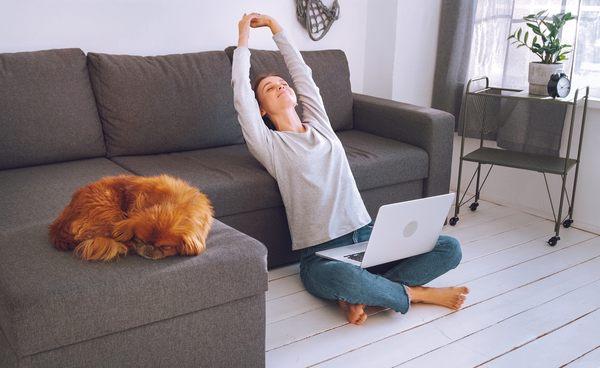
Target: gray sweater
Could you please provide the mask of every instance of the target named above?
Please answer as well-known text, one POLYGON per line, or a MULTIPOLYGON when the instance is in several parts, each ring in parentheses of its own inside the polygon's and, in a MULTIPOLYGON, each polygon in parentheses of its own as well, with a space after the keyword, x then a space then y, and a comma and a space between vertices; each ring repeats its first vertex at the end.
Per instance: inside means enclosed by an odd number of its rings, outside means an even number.
POLYGON ((300 53, 287 37, 286 30, 273 34, 273 39, 281 52, 296 89, 296 94, 303 107, 302 121, 307 130, 303 133, 287 131, 272 131, 264 124, 250 81, 250 51, 248 47, 239 47, 234 50, 232 68, 232 84, 234 95, 234 104, 242 131, 250 152, 261 163, 277 182, 284 204, 292 240, 292 249, 296 250, 316 245, 348 233, 368 224, 371 220, 358 190, 342 145, 332 128, 318 88, 312 78, 312 70, 304 61, 300 53))

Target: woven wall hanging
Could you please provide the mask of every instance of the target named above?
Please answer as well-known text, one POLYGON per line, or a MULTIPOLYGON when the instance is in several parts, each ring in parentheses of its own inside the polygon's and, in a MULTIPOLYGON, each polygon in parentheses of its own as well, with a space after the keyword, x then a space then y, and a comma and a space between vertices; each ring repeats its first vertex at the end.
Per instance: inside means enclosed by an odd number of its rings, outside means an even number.
POLYGON ((297 19, 304 25, 313 41, 317 41, 324 37, 335 20, 339 19, 339 5, 338 0, 334 0, 330 9, 319 0, 296 0, 297 9, 297 19))

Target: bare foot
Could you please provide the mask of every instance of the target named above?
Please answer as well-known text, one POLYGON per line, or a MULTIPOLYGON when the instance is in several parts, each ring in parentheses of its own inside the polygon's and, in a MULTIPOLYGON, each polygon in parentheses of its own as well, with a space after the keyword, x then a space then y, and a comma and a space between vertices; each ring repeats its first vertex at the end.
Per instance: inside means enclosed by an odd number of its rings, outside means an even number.
POLYGON ((417 286, 407 287, 407 289, 411 298, 411 302, 416 303, 425 303, 438 305, 450 308, 456 310, 460 309, 469 291, 467 287, 463 286, 459 287, 444 287, 440 288, 417 286))
POLYGON ((353 324, 359 325, 364 323, 367 319, 367 315, 365 312, 365 304, 351 304, 345 301, 338 300, 338 304, 342 310, 346 315, 348 321, 353 324))

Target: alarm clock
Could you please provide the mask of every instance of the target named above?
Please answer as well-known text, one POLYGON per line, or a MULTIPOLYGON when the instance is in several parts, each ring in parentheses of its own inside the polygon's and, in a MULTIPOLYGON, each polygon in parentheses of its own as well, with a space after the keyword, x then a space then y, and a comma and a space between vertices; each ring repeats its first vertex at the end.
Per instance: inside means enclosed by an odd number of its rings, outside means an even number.
POLYGON ((547 86, 547 91, 549 95, 554 98, 559 97, 565 97, 570 93, 571 83, 564 72, 558 72, 551 75, 550 79, 547 86))

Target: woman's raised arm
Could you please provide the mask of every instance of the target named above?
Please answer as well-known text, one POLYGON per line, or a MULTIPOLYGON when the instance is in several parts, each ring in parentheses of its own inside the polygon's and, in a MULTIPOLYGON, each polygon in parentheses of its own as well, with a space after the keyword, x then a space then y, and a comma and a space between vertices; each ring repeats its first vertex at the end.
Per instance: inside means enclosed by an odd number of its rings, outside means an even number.
POLYGON ((274 176, 274 171, 272 159, 272 139, 270 130, 267 128, 260 114, 260 110, 252 89, 250 79, 250 49, 247 47, 251 20, 258 16, 257 12, 242 16, 238 24, 239 28, 239 34, 238 47, 234 50, 232 64, 232 75, 231 84, 233 88, 234 106, 236 110, 241 128, 248 147, 253 156, 274 176))
POLYGON ((299 101, 303 107, 303 113, 302 120, 314 122, 322 124, 331 129, 331 125, 325 109, 323 101, 318 87, 313 80, 311 68, 306 64, 301 54, 288 37, 287 33, 275 19, 267 15, 260 14, 259 17, 252 19, 250 26, 254 28, 266 26, 270 28, 273 35, 273 39, 278 47, 283 57, 294 84, 299 101))

